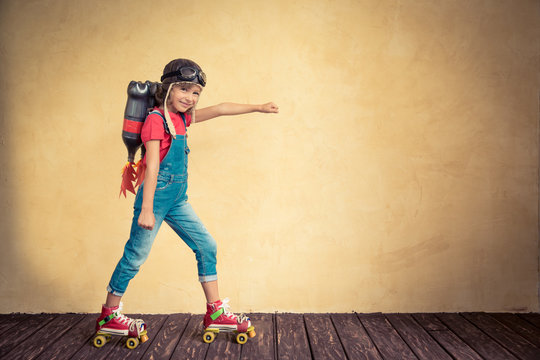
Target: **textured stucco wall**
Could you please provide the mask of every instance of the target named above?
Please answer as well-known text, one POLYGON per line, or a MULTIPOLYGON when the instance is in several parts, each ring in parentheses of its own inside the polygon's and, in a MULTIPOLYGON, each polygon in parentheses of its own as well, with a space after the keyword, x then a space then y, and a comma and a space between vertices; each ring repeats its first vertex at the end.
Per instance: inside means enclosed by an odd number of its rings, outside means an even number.
MULTIPOLYGON (((261 103, 274 100, 281 108, 280 115, 253 114, 214 120, 190 127, 190 201, 219 244, 219 274, 222 295, 231 298, 234 309, 241 311, 371 312, 450 311, 537 311, 538 235, 539 1, 381 1, 377 0, 271 1, 7 1, 0 2, 0 135, 1 195, 0 312, 96 312, 104 299, 105 287, 128 237, 133 197, 118 199, 120 173, 127 155, 120 137, 128 81, 158 79, 164 64, 174 57, 189 57, 201 64, 210 79, 199 106, 225 101, 261 103)), ((204 298, 197 281, 194 254, 165 226, 161 229, 151 255, 125 296, 126 310, 133 312, 204 312, 204 298)))

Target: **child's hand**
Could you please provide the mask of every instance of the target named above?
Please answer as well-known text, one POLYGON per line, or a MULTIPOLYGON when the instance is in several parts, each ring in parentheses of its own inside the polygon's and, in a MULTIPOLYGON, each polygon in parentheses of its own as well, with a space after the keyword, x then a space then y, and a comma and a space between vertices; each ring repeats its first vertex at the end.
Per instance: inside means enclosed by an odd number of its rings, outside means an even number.
POLYGON ((139 216, 138 220, 138 224, 141 228, 149 230, 152 230, 155 224, 155 218, 154 214, 152 210, 142 210, 139 216))
POLYGON ((271 102, 264 104, 260 105, 260 109, 259 111, 263 113, 278 113, 279 111, 279 109, 277 105, 272 102, 271 102))

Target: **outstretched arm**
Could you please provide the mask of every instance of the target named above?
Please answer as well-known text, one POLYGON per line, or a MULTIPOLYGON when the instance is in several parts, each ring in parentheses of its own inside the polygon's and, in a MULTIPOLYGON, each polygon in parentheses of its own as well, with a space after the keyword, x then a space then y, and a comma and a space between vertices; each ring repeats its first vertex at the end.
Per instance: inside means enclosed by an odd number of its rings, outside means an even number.
POLYGON ((278 113, 279 109, 277 105, 271 102, 264 104, 259 105, 247 104, 223 103, 208 107, 196 110, 195 113, 195 118, 196 122, 200 122, 212 119, 216 117, 227 115, 236 115, 249 113, 253 112, 272 113, 278 113))

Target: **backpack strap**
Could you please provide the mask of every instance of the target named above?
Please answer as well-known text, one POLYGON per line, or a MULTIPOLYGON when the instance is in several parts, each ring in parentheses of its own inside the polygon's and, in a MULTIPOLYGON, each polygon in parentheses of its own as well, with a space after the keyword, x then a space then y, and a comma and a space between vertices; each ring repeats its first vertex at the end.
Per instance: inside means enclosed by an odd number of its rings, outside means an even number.
POLYGON ((149 112, 149 116, 151 114, 155 114, 160 116, 161 117, 163 121, 163 125, 166 132, 166 133, 170 134, 170 131, 165 118, 161 112, 157 110, 156 110, 149 112))
MULTIPOLYGON (((149 112, 149 116, 151 114, 156 114, 160 116, 162 118, 165 131, 169 134, 170 134, 170 131, 165 118, 161 112, 157 110, 156 110, 149 112)), ((184 113, 180 113, 182 119, 186 130, 187 132, 187 127, 186 118, 184 113)))

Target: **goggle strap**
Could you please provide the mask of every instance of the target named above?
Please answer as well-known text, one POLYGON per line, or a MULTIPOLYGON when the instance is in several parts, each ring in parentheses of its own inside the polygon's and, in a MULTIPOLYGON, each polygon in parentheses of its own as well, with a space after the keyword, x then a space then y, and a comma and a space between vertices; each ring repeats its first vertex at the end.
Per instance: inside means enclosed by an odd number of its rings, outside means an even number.
POLYGON ((193 74, 192 78, 196 78, 199 71, 198 72, 195 68, 183 67, 185 68, 181 68, 175 71, 170 72, 165 74, 161 77, 161 81, 162 81, 166 78, 179 75, 183 77, 185 76, 182 73, 182 69, 188 68, 192 70, 193 70, 193 74))
POLYGON ((174 76, 181 75, 181 72, 178 70, 171 72, 165 74, 161 76, 161 81, 162 81, 167 78, 174 76))
POLYGON ((199 84, 203 86, 204 87, 206 83, 204 73, 201 71, 194 68, 188 67, 184 67, 174 71, 165 74, 161 76, 161 81, 162 83, 164 79, 175 76, 177 77, 180 76, 180 78, 189 81, 196 79, 198 80, 199 84), (186 76, 182 74, 182 69, 183 69, 186 68, 193 70, 193 76, 186 77, 186 76))

